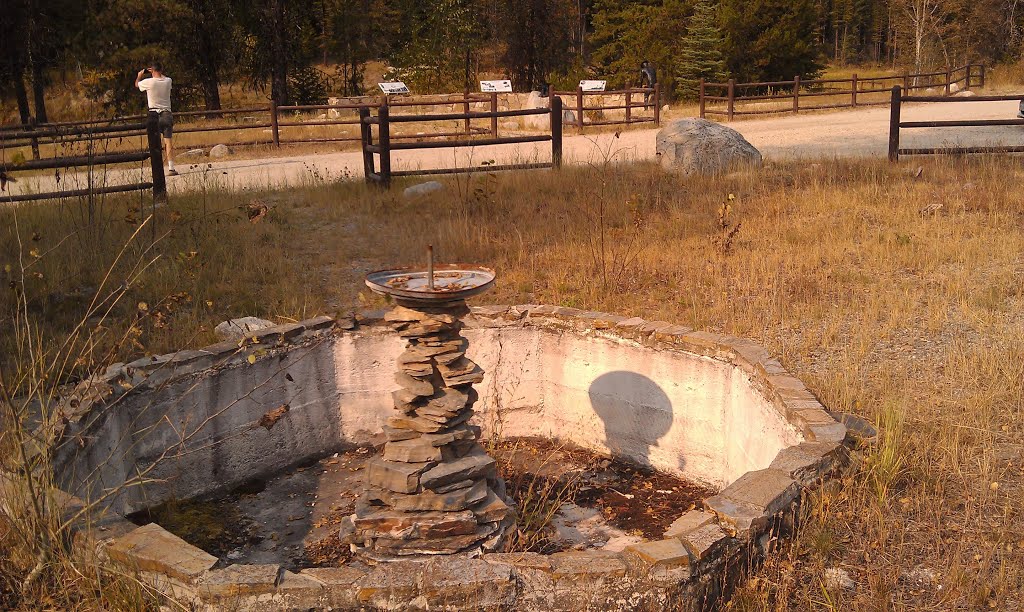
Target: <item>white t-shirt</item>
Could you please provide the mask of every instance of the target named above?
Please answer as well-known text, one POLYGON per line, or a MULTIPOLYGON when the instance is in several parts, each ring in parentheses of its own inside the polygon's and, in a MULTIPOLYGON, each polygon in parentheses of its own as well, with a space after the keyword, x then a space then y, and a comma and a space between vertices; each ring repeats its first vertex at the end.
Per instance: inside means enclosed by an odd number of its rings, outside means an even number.
POLYGON ((147 93, 148 105, 149 110, 167 111, 171 111, 171 94, 172 80, 168 77, 155 78, 151 77, 139 81, 138 86, 139 90, 147 93))

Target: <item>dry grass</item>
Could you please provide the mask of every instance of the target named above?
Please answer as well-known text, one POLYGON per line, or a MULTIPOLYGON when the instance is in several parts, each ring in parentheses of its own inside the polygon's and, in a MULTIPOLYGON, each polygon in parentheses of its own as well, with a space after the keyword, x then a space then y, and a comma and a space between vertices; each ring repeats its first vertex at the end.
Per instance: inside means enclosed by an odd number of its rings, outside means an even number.
MULTIPOLYGON (((1013 159, 944 159, 927 162, 919 179, 902 167, 867 161, 777 165, 716 179, 685 180, 664 175, 655 166, 608 166, 449 181, 445 195, 409 202, 398 188, 384 194, 355 184, 312 186, 261 196, 272 207, 261 223, 249 224, 242 207, 252 195, 215 194, 177 199, 156 218, 157 233, 167 236, 150 252, 145 231, 122 266, 161 254, 115 307, 106 328, 137 329, 135 341, 113 353, 100 351, 73 370, 76 376, 114 359, 210 342, 210 326, 230 316, 256 314, 284 320, 378 304, 361 289, 361 276, 370 269, 420 262, 427 244, 434 244, 443 260, 486 263, 501 274, 488 303, 548 303, 634 315, 754 338, 776 355, 833 409, 865 416, 880 425, 880 443, 860 454, 855 471, 810 500, 809 520, 796 541, 757 573, 732 601, 735 609, 1017 609, 1024 584, 1024 423, 1024 318, 1021 314, 1024 288, 1024 194, 1015 186, 1024 173, 1013 159), (844 568, 858 584, 855 592, 825 589, 825 569, 844 568)), ((44 346, 55 346, 90 299, 99 275, 139 222, 138 200, 110 199, 89 226, 77 208, 45 205, 0 211, 6 234, 0 244, 0 264, 30 263, 25 289, 36 336, 44 346), (10 240, 15 212, 23 245, 10 240)), ((9 356, 14 334, 4 331, 0 353, 9 356)), ((14 303, 5 287, 0 310, 6 318, 14 303)))

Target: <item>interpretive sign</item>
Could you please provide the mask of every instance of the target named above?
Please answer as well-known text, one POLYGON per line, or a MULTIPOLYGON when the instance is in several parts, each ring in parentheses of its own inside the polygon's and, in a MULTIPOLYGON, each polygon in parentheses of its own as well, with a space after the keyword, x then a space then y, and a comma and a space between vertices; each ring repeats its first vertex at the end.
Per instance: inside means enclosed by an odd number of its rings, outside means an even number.
POLYGON ((512 93, 512 85, 510 80, 485 80, 480 82, 480 91, 484 93, 512 93))
POLYGON ((605 91, 606 87, 606 80, 580 80, 579 87, 584 91, 605 91))
POLYGON ((399 81, 395 82, 384 82, 378 83, 378 85, 384 94, 390 95, 395 94, 408 94, 410 91, 404 82, 399 81))

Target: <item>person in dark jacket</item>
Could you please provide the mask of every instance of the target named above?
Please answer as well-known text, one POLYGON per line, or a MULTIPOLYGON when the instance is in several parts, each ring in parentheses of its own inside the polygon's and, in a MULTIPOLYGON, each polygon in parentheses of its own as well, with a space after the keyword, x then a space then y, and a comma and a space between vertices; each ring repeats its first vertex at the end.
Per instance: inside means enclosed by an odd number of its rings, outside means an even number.
MULTIPOLYGON (((656 72, 654 66, 648 61, 644 60, 641 64, 640 69, 641 76, 640 81, 640 87, 653 89, 657 82, 656 72)), ((650 107, 649 100, 651 96, 651 92, 645 92, 644 97, 645 110, 650 107)))

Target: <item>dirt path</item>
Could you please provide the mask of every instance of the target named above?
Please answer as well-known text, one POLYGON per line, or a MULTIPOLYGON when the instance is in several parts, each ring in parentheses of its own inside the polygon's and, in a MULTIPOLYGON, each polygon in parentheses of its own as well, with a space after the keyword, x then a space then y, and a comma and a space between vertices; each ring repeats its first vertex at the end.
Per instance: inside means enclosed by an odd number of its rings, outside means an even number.
MULTIPOLYGON (((792 159, 834 157, 882 157, 886 155, 889 117, 888 106, 860 110, 781 117, 730 123, 769 159, 792 159)), ((246 160, 208 161, 191 167, 182 161, 177 162, 181 176, 168 178, 171 192, 192 191, 215 187, 236 190, 287 186, 348 177, 358 179, 362 177, 362 160, 358 150, 345 152, 246 160)), ((475 164, 491 160, 499 164, 547 160, 550 156, 547 143, 489 146, 461 150, 443 149, 397 152, 393 157, 393 170, 475 164)), ((654 159, 656 129, 624 131, 618 139, 611 133, 566 136, 563 147, 566 162, 575 164, 600 163, 607 157, 620 161, 654 159)), ((1024 127, 996 127, 992 128, 956 128, 949 130, 922 129, 904 133, 904 146, 936 146, 960 143, 976 145, 1024 144, 1024 127)), ((966 102, 961 104, 906 105, 903 120, 983 119, 1016 117, 1016 102, 966 102)), ((54 190, 57 185, 52 174, 23 178, 11 186, 15 192, 54 190)), ((145 171, 137 169, 111 171, 106 180, 111 184, 139 180, 145 171)), ((85 175, 72 173, 61 178, 61 190, 85 187, 85 175)))

